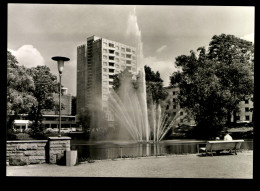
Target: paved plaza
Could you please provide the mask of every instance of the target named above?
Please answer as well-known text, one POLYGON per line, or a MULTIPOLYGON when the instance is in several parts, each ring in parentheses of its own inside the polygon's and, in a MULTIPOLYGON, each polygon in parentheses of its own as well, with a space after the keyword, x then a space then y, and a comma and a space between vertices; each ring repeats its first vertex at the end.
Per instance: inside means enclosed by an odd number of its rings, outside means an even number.
POLYGON ((96 161, 93 163, 84 162, 74 166, 62 166, 47 164, 42 164, 23 166, 7 166, 6 171, 6 176, 34 176, 61 177, 136 177, 159 178, 226 178, 253 179, 253 151, 243 151, 238 153, 238 155, 232 155, 228 154, 216 156, 201 156, 196 154, 180 155, 173 155, 158 157, 147 157, 128 159, 104 160, 96 161))

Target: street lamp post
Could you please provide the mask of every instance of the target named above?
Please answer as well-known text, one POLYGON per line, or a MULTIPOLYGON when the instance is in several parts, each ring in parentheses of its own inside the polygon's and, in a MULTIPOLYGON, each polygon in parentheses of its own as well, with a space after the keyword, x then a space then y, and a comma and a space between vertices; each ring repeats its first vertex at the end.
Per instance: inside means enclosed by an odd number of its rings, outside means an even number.
POLYGON ((67 61, 71 60, 70 59, 65 57, 57 56, 53 57, 52 56, 52 60, 57 61, 59 74, 59 83, 60 81, 59 86, 59 137, 61 137, 61 78, 64 66, 64 62, 67 61))

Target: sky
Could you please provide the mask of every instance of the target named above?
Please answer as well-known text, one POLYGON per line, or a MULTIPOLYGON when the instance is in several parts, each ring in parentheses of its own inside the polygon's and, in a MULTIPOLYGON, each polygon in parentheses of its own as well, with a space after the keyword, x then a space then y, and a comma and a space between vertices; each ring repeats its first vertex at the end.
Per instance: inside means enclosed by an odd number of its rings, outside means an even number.
POLYGON ((51 59, 54 56, 64 56, 70 58, 70 62, 65 62, 65 65, 62 77, 62 84, 68 88, 68 92, 76 97, 77 55, 77 47, 86 43, 87 37, 94 35, 135 47, 141 44, 142 65, 147 65, 151 67, 154 72, 159 71, 164 82, 164 86, 169 86, 169 76, 177 69, 175 65, 175 57, 182 55, 188 55, 191 50, 196 51, 198 47, 202 46, 207 47, 213 35, 228 34, 250 41, 254 43, 254 38, 255 8, 248 6, 167 6, 158 5, 156 6, 148 5, 108 5, 66 4, 8 4, 8 44, 7 48, 15 55, 20 65, 28 67, 35 67, 38 65, 45 65, 49 67, 54 75, 58 75, 57 63, 51 59))

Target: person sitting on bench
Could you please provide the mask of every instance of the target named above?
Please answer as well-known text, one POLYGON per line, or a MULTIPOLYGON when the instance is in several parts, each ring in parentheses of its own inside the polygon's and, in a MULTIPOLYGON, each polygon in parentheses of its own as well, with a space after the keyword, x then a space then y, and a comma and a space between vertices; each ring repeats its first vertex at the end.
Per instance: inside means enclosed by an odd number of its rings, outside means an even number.
POLYGON ((228 131, 225 131, 226 135, 224 137, 224 141, 232 141, 233 140, 231 136, 229 135, 228 131))

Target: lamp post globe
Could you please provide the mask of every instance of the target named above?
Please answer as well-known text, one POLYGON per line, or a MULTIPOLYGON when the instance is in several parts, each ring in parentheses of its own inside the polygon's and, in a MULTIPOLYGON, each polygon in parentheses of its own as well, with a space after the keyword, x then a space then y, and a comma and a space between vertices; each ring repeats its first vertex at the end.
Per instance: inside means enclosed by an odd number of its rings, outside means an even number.
POLYGON ((70 59, 66 57, 58 56, 54 56, 56 57, 52 57, 52 60, 57 61, 57 63, 59 74, 60 83, 59 84, 59 137, 61 137, 61 78, 64 67, 64 63, 65 61, 69 61, 70 59))

